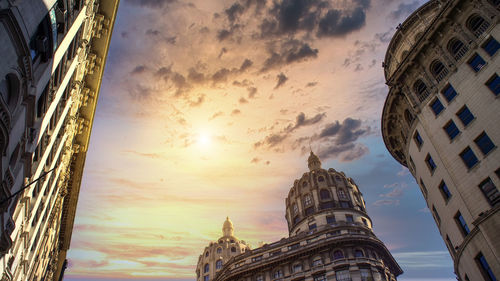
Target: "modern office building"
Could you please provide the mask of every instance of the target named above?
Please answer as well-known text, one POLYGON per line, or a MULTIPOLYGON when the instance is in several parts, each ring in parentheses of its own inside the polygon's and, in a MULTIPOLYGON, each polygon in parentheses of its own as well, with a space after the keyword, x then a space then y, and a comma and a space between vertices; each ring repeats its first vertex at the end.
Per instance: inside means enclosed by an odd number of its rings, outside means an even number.
POLYGON ((0 280, 32 281, 45 280, 61 280, 66 266, 66 252, 69 248, 85 158, 110 39, 119 0, 7 0, 0 2, 0 142, 1 157, 0 168, 0 210, 1 214, 0 255, 0 280))
POLYGON ((333 169, 322 169, 320 159, 311 152, 308 161, 310 171, 303 174, 300 178, 295 180, 285 201, 286 211, 285 217, 288 223, 289 237, 255 249, 251 249, 232 235, 232 225, 226 221, 223 228, 224 235, 217 241, 210 244, 199 258, 197 269, 197 281, 220 281, 239 280, 250 281, 289 280, 305 280, 324 281, 328 280, 347 281, 392 281, 403 272, 386 247, 375 235, 372 230, 372 222, 366 211, 361 192, 353 180, 344 174, 333 169))
POLYGON ((382 135, 387 148, 395 159, 408 168, 416 180, 453 259, 455 272, 459 280, 497 280, 500 276, 500 195, 498 191, 500 184, 500 152, 497 147, 500 143, 500 25, 500 0, 453 0, 445 1, 431 0, 410 15, 404 23, 400 24, 389 45, 383 66, 389 91, 382 114, 382 135))

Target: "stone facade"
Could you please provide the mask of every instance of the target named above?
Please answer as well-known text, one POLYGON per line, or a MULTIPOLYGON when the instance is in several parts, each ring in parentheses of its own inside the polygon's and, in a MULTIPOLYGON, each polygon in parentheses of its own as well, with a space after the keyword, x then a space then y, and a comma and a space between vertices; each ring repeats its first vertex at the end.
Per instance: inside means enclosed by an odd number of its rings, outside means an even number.
POLYGON ((415 11, 398 29, 389 45, 384 64, 385 75, 389 91, 382 114, 382 134, 386 146, 395 159, 408 168, 416 180, 454 261, 455 272, 459 280, 497 280, 500 276, 500 194, 498 190, 500 183, 500 153, 497 148, 500 143, 500 36, 500 2, 496 0, 458 0, 442 1, 432 0, 415 11))
POLYGON ((119 1, 74 0, 6 0, 0 2, 0 104, 0 148, 1 152, 0 173, 0 210, 1 214, 0 255, 0 274, 3 280, 61 280, 66 266, 66 252, 69 248, 80 185, 97 99, 117 8, 119 1))
POLYGON ((247 248, 234 256, 216 254, 212 256, 212 249, 219 247, 216 243, 212 243, 200 257, 197 269, 198 281, 225 281, 234 280, 257 281, 282 280, 305 280, 324 281, 328 280, 347 281, 393 281, 403 272, 383 243, 375 235, 372 230, 372 223, 366 212, 363 197, 357 185, 342 172, 338 172, 333 169, 323 170, 319 158, 311 152, 308 162, 310 171, 295 181, 286 199, 286 218, 288 223, 289 237, 273 243, 254 249, 247 248), (214 267, 215 272, 204 274, 204 268, 208 263, 210 271, 218 259, 222 265, 214 267))

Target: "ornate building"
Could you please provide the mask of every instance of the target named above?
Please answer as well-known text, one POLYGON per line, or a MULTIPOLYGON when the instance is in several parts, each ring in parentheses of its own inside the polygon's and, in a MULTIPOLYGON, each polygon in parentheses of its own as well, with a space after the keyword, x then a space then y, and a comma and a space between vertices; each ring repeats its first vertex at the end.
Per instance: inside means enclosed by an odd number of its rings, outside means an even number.
POLYGON ((197 281, 225 281, 234 280, 257 281, 282 280, 305 280, 324 281, 328 280, 347 281, 392 281, 403 272, 383 243, 373 233, 371 220, 366 212, 364 200, 358 187, 351 178, 346 177, 344 173, 331 169, 322 169, 320 159, 311 152, 308 160, 309 172, 303 174, 301 178, 295 181, 286 199, 286 219, 288 223, 289 237, 281 240, 252 250, 245 244, 236 239, 232 234, 232 224, 226 220, 223 228, 224 236, 216 242, 210 244, 199 258, 197 269, 197 281))
POLYGON ((0 5, 0 96, 0 148, 1 152, 0 173, 0 210, 1 214, 0 255, 0 280, 34 281, 43 280, 61 280, 66 266, 66 252, 69 248, 83 169, 100 86, 117 8, 118 0, 100 1, 94 0, 1 0, 0 5))
POLYGON ((500 142, 500 42, 500 2, 496 0, 453 0, 445 1, 431 0, 414 12, 398 29, 389 45, 384 64, 385 75, 389 91, 382 114, 382 135, 387 148, 395 159, 408 168, 420 186, 423 195, 454 261, 455 272, 459 280, 497 280, 500 276, 500 194, 497 189, 500 184, 500 151, 496 149, 500 142))

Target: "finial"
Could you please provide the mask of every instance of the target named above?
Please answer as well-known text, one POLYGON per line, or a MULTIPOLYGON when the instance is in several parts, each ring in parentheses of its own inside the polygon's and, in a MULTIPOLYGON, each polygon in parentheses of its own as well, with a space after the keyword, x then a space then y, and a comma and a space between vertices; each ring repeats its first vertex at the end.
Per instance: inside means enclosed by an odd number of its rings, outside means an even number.
POLYGON ((310 155, 308 159, 308 166, 310 170, 311 171, 319 169, 321 169, 321 162, 318 156, 315 155, 311 149, 310 155))

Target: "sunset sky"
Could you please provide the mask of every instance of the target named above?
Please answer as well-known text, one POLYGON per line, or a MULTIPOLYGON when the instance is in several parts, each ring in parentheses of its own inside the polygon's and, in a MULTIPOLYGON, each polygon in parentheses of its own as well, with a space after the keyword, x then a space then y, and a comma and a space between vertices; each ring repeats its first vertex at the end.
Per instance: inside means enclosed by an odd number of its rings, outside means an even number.
POLYGON ((375 0, 195 0, 121 0, 112 39, 92 133, 79 200, 65 280, 194 280, 197 260, 204 247, 221 236, 222 223, 228 215, 234 223, 235 235, 257 248, 261 242, 272 242, 287 236, 284 199, 294 181, 307 171, 306 159, 310 148, 320 156, 324 167, 343 171, 357 182, 363 193, 376 235, 386 244, 405 272, 398 280, 455 281, 451 259, 416 183, 407 170, 390 157, 383 143, 380 131, 380 118, 387 91, 381 66, 387 46, 396 26, 425 1, 375 0))

